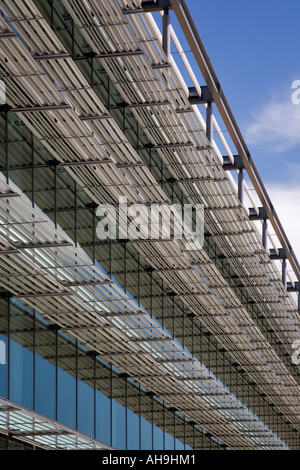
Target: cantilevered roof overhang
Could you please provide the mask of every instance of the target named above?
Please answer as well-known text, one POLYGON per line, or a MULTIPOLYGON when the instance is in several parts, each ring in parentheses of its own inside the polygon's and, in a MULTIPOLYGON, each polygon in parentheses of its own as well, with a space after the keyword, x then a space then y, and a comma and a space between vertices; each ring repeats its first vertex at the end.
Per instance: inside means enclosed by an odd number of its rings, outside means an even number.
MULTIPOLYGON (((299 312, 251 217, 252 213, 241 198, 241 190, 247 190, 243 183, 238 192, 233 178, 224 167, 224 159, 212 137, 212 125, 228 152, 227 157, 235 169, 235 160, 206 100, 203 104, 207 117, 205 122, 197 105, 191 104, 189 91, 174 60, 166 54, 160 32, 150 13, 144 12, 145 1, 139 4, 129 1, 78 2, 63 0, 64 5, 122 97, 124 106, 129 107, 190 204, 205 204, 205 234, 212 238, 257 307, 268 327, 272 328, 282 348, 280 353, 266 338, 233 288, 204 248, 187 252, 181 240, 131 240, 156 273, 165 280, 174 294, 180 298, 218 340, 220 344, 248 374, 261 392, 271 397, 270 402, 300 431, 299 386, 297 377, 283 356, 292 354, 291 344, 299 335, 299 312)), ((37 309, 44 318, 70 331, 86 347, 142 383, 160 397, 232 448, 287 448, 284 443, 214 377, 209 370, 187 351, 156 321, 89 259, 81 248, 77 246, 22 194, 12 181, 1 178, 1 207, 2 247, 0 258, 2 274, 1 285, 24 303, 37 309)), ((16 113, 97 205, 103 202, 117 204, 120 195, 127 197, 129 203, 168 204, 172 202, 80 71, 32 0, 21 3, 8 0, 0 5, 5 15, 0 21, 2 31, 1 74, 7 85, 7 101, 12 111, 16 113)), ((221 115, 281 245, 274 248, 276 253, 282 248, 294 271, 294 277, 299 280, 299 265, 252 161, 184 3, 171 0, 171 4, 185 30, 213 100, 221 115)), ((201 87, 195 82, 195 88, 201 99, 201 87)), ((259 208, 254 208, 259 219, 259 208)))

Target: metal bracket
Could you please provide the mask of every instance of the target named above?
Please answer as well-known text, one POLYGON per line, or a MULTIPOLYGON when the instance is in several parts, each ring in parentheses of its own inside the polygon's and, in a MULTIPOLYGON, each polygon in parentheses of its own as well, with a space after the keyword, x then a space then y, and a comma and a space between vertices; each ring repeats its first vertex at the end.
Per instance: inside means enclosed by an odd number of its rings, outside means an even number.
POLYGON ((141 8, 142 8, 144 12, 150 12, 161 11, 167 8, 172 9, 171 5, 170 0, 143 0, 141 4, 141 8))
POLYGON ((286 283, 287 291, 290 292, 300 292, 300 284, 297 280, 295 283, 294 281, 294 287, 292 283, 293 282, 288 282, 286 283))
POLYGON ((244 165, 242 160, 240 156, 239 155, 235 155, 233 156, 234 160, 234 163, 232 163, 229 157, 230 156, 223 156, 223 169, 227 171, 228 170, 237 170, 244 169, 244 165))
POLYGON ((195 87, 190 87, 188 88, 189 92, 189 100, 190 104, 194 104, 195 105, 199 104, 203 104, 211 102, 215 102, 212 96, 208 87, 209 86, 201 86, 201 89, 202 93, 201 97, 199 96, 197 91, 195 87))
POLYGON ((249 219, 252 220, 264 220, 268 219, 267 214, 264 208, 263 207, 259 207, 258 209, 259 211, 258 215, 255 208, 249 208, 249 219))
POLYGON ((5 104, 1 104, 0 107, 0 113, 5 112, 9 112, 12 108, 11 106, 6 103, 5 104))
POLYGON ((282 247, 278 249, 278 254, 277 254, 275 249, 270 249, 270 259, 273 260, 281 260, 286 259, 286 255, 282 247))

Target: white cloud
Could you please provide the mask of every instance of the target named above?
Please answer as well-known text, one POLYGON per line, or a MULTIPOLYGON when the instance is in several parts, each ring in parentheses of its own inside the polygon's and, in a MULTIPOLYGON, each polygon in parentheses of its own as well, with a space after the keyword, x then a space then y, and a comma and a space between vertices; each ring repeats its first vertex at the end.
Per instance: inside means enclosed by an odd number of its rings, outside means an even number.
POLYGON ((290 185, 271 184, 267 186, 267 190, 276 211, 282 224, 284 230, 299 261, 300 261, 300 185, 296 186, 294 184, 290 185))
POLYGON ((280 152, 285 151, 300 144, 300 104, 292 104, 292 90, 291 88, 291 94, 283 97, 283 93, 278 92, 276 96, 272 96, 269 102, 265 104, 262 108, 253 114, 253 118, 246 128, 245 133, 246 142, 252 145, 266 146, 270 148, 275 152, 280 152), (284 97, 284 102, 281 101, 284 97))

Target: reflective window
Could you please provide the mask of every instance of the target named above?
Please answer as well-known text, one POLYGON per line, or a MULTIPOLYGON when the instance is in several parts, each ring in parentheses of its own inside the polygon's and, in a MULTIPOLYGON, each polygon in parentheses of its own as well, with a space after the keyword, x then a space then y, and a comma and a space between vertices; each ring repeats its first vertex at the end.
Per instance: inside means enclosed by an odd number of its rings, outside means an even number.
POLYGON ((7 299, 0 298, 0 396, 7 398, 8 394, 8 340, 7 336, 8 328, 8 303, 7 299))
POLYGON ((44 329, 46 328, 40 324, 36 331, 36 345, 35 368, 35 407, 36 411, 53 419, 56 419, 56 332, 44 329))
POLYGON ((75 429, 76 427, 76 344, 58 334, 58 370, 57 374, 58 386, 58 392, 57 403, 58 415, 57 420, 75 429))
POLYGON ((112 381, 112 393, 114 399, 112 403, 112 446, 122 450, 122 449, 126 449, 126 410, 124 404, 125 404, 126 390, 126 386, 124 380, 118 377, 113 376, 112 381))
POLYGON ((10 400, 29 408, 33 408, 33 334, 33 316, 29 316, 22 308, 11 299, 10 304, 10 362, 9 366, 10 388, 10 400))
POLYGON ((94 406, 95 402, 94 387, 94 359, 90 358, 83 352, 79 350, 78 353, 78 401, 78 430, 81 432, 94 437, 94 413, 95 409, 94 406))

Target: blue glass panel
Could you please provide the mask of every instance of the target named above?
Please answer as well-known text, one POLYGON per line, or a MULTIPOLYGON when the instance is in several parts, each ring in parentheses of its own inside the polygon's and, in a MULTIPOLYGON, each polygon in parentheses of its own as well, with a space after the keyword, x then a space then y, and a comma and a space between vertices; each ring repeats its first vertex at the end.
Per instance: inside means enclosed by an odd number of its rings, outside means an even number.
POLYGON ((83 433, 88 435, 94 437, 94 391, 92 387, 86 384, 80 380, 78 380, 78 430, 83 433))
POLYGON ((159 428, 155 425, 153 425, 153 449, 156 450, 164 450, 164 438, 162 429, 159 428))
POLYGON ((139 417, 135 414, 129 409, 127 411, 127 449, 130 450, 138 450, 139 448, 139 426, 140 422, 139 417))
POLYGON ((58 380, 57 389, 58 396, 57 397, 57 420, 73 428, 76 428, 76 403, 77 389, 76 378, 77 364, 76 355, 77 351, 75 343, 68 338, 63 334, 60 331, 57 338, 58 363, 57 380, 58 380))
POLYGON ((32 313, 19 304, 14 299, 10 299, 10 355, 9 366, 10 388, 10 399, 15 402, 29 408, 33 407, 33 325, 33 318, 32 313))
POLYGON ((119 403, 115 400, 113 400, 112 405, 112 446, 118 449, 122 450, 126 449, 126 431, 125 408, 119 403))
POLYGON ((55 366, 41 356, 37 354, 36 357, 36 411, 49 417, 52 419, 55 419, 56 397, 56 371, 55 366))
POLYGON ((33 356, 32 352, 11 339, 10 344, 10 399, 15 402, 20 404, 28 408, 33 408, 33 356))
POLYGON ((8 398, 8 367, 7 346, 8 342, 6 336, 0 334, 0 396, 7 398, 8 398))
POLYGON ((108 445, 111 445, 111 400, 103 394, 97 390, 96 401, 96 439, 108 445))
POLYGON ((152 450, 152 424, 142 417, 141 420, 141 449, 146 450, 152 450))
POLYGON ((180 439, 175 439, 175 449, 178 450, 184 450, 185 448, 184 443, 179 440, 180 439))
POLYGON ((64 424, 73 428, 77 427, 76 426, 76 379, 72 376, 60 368, 58 370, 58 420, 64 424))
POLYGON ((169 433, 165 432, 165 450, 174 450, 174 436, 170 435, 169 433))

